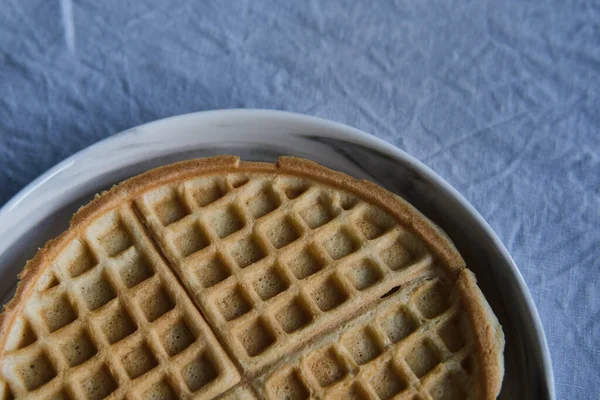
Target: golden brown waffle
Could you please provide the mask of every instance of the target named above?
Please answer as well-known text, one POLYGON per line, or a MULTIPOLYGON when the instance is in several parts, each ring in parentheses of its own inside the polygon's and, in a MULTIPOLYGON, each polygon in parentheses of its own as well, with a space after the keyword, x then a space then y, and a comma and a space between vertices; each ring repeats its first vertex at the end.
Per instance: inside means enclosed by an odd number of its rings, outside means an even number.
POLYGON ((12 328, 3 332, 4 350, 1 362, 2 373, 15 397, 46 398, 64 397, 100 399, 112 393, 113 398, 129 397, 184 398, 199 389, 201 394, 216 395, 239 381, 239 374, 218 344, 214 336, 154 247, 129 204, 125 204, 102 215, 83 229, 61 237, 58 244, 46 250, 52 253, 36 284, 14 319, 12 328))
POLYGON ((480 398, 476 377, 472 373, 477 367, 473 358, 475 344, 464 312, 461 308, 458 296, 452 295, 445 283, 434 275, 410 281, 396 292, 390 295, 375 307, 320 339, 294 356, 279 363, 254 382, 257 390, 265 394, 268 399, 292 398, 299 393, 311 393, 315 398, 348 399, 360 398, 387 399, 396 396, 403 399, 424 399, 428 398, 473 399, 480 398))
POLYGON ((64 398, 214 398, 281 398, 284 390, 290 398, 356 396, 366 398, 441 398, 460 398, 467 392, 474 398, 494 398, 502 380, 502 331, 457 251, 441 231, 400 198, 369 182, 361 182, 301 159, 281 158, 277 164, 242 163, 235 157, 218 157, 174 164, 137 176, 112 189, 76 214, 69 230, 41 250, 25 269, 15 298, 0 318, 0 397, 64 398), (403 320, 388 318, 402 309, 403 320))
POLYGON ((305 179, 270 174, 236 175, 204 177, 151 191, 140 197, 136 203, 156 239, 211 325, 226 344, 245 374, 253 375, 320 333, 345 320, 360 309, 370 305, 391 289, 424 274, 432 267, 433 257, 416 237, 394 222, 392 217, 364 202, 323 185, 317 185, 305 179))

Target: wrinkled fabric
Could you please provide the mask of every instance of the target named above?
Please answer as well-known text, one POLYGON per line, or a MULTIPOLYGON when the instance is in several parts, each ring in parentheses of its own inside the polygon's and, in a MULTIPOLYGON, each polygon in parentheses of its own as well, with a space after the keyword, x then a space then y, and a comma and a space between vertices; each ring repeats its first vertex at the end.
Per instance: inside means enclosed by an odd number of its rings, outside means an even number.
POLYGON ((552 355, 558 398, 598 398, 600 391, 600 3, 589 1, 315 1, 273 2, 260 0, 244 1, 0 0, 0 205, 30 181, 63 158, 120 130, 160 118, 193 111, 226 108, 275 108, 319 116, 349 124, 391 142, 425 162, 461 192, 489 222, 512 254, 530 289, 542 319, 552 355))

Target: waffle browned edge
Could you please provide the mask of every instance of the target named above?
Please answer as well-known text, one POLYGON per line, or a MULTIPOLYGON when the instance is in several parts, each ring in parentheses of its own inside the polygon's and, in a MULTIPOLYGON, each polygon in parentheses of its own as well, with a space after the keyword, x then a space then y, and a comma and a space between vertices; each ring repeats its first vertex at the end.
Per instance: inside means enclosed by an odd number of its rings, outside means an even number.
POLYGON ((233 172, 239 169, 252 172, 280 172, 309 178, 351 192, 383 209, 420 237, 435 254, 456 286, 462 303, 468 312, 477 350, 482 399, 494 399, 499 393, 503 377, 503 354, 504 340, 501 328, 496 318, 476 284, 475 276, 466 268, 464 261, 448 237, 409 203, 374 183, 366 180, 358 180, 340 172, 334 171, 309 160, 293 157, 281 156, 276 163, 243 162, 236 156, 217 156, 212 158, 194 159, 175 163, 153 169, 128 179, 101 194, 77 211, 71 220, 69 229, 55 239, 48 241, 28 263, 20 274, 16 293, 0 315, 0 358, 4 356, 7 333, 43 272, 41 268, 45 261, 54 259, 59 252, 100 214, 109 211, 151 189, 175 181, 180 181, 208 174, 233 172))

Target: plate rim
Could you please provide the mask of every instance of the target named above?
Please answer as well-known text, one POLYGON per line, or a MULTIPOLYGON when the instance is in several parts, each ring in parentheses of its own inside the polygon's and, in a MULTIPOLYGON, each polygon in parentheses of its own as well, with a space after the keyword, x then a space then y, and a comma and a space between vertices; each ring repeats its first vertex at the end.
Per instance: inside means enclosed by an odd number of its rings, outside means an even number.
POLYGON ((187 113, 160 119, 142 124, 109 136, 78 151, 52 167, 25 186, 9 199, 0 209, 0 223, 33 192, 62 171, 85 159, 89 153, 101 151, 102 147, 118 144, 119 140, 124 142, 145 129, 160 129, 162 124, 166 126, 185 122, 204 123, 214 120, 225 120, 233 118, 264 119, 278 120, 285 123, 307 123, 324 128, 318 135, 324 138, 343 138, 387 154, 397 161, 411 165, 458 203, 461 208, 470 215, 483 230, 510 270, 525 301, 526 308, 542 351, 541 359, 550 399, 556 399, 554 374, 547 340, 540 317, 530 292, 514 260, 498 236, 473 205, 449 183, 428 166, 405 151, 373 135, 342 123, 318 117, 285 111, 265 109, 223 109, 187 113))

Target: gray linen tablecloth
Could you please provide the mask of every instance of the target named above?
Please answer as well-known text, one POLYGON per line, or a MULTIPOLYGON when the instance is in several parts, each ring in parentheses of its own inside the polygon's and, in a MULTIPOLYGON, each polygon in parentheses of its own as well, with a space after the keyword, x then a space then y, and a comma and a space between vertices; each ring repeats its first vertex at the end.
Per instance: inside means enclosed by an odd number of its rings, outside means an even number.
POLYGON ((542 319, 553 360, 558 398, 597 399, 600 391, 600 3, 592 1, 280 1, 192 1, 0 0, 0 206, 38 175, 72 153, 121 130, 155 119, 193 111, 237 107, 283 109, 332 119, 363 129, 404 149, 426 163, 461 192, 491 224, 513 256, 530 289, 542 319))

